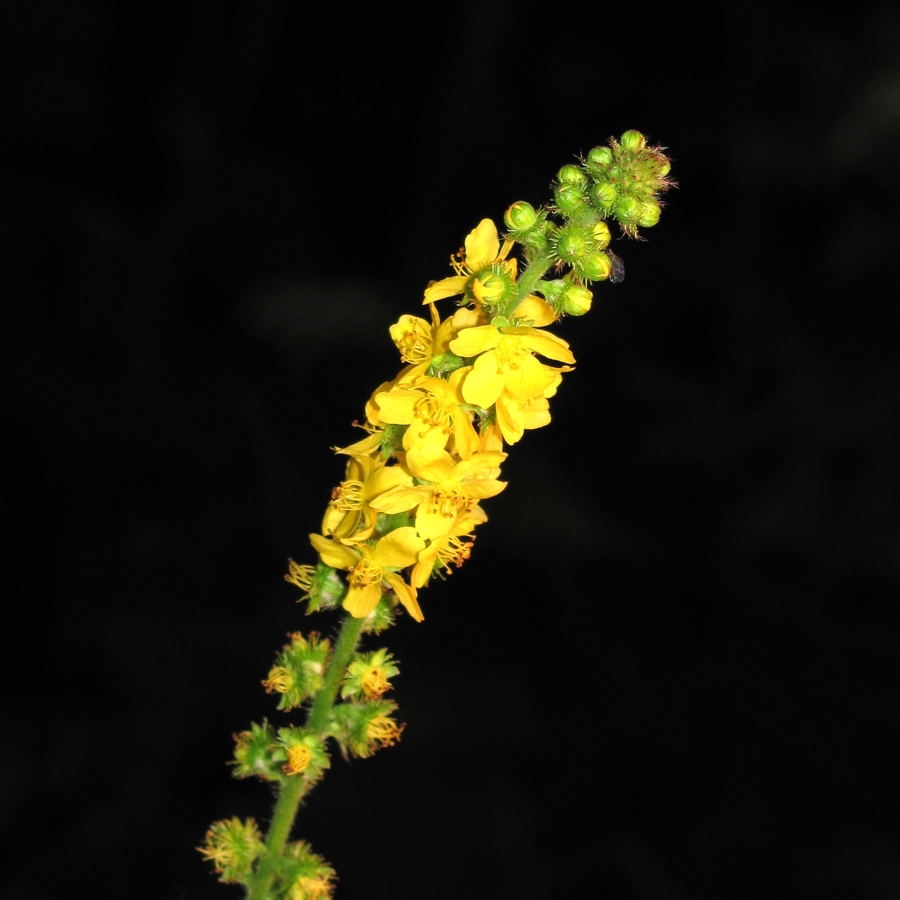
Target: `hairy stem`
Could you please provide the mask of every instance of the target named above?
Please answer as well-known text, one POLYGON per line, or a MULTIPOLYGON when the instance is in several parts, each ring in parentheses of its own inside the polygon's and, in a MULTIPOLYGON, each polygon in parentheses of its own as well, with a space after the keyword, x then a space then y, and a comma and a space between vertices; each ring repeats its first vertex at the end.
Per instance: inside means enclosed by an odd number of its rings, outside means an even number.
MULTIPOLYGON (((282 855, 293 825, 302 797, 312 785, 301 777, 293 776, 285 779, 280 785, 278 797, 266 839, 266 854, 248 891, 247 900, 269 900, 271 887, 276 871, 276 862, 282 855)), ((324 730, 336 696, 350 660, 355 650, 365 620, 348 615, 344 619, 322 687, 316 694, 305 726, 307 730, 320 735, 324 730)))

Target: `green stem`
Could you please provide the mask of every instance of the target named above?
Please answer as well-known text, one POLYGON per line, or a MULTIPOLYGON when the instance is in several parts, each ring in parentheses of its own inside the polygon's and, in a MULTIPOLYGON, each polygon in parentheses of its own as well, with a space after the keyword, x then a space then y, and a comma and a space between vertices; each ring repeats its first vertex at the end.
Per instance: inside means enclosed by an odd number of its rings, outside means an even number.
MULTIPOLYGON (((266 855, 260 864, 247 896, 247 900, 268 900, 276 869, 276 862, 282 855, 302 798, 311 785, 301 777, 288 777, 281 784, 271 823, 266 838, 266 855)), ((321 735, 324 730, 336 696, 351 658, 356 648, 365 619, 347 615, 344 619, 322 687, 316 694, 305 726, 306 730, 321 735)))
POLYGON ((552 259, 547 255, 535 257, 517 280, 518 291, 512 305, 506 310, 498 313, 507 317, 511 316, 520 303, 533 292, 536 285, 552 264, 552 259))

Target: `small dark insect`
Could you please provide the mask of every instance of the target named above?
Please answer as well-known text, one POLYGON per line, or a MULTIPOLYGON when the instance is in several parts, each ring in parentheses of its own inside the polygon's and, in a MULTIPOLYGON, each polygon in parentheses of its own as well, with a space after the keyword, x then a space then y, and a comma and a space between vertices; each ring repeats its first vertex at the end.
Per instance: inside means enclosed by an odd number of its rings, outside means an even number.
POLYGON ((619 283, 624 281, 625 274, 623 261, 614 253, 608 249, 604 252, 609 256, 612 266, 609 278, 610 283, 619 283))

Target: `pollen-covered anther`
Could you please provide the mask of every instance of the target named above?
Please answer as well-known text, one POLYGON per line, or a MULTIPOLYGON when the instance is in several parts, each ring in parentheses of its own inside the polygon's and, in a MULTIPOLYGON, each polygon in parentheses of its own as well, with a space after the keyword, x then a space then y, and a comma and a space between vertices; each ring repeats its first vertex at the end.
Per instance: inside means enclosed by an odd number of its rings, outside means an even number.
POLYGON ((402 361, 415 365, 430 361, 432 345, 430 334, 423 334, 419 329, 412 327, 405 331, 397 337, 396 343, 401 355, 402 361))
POLYGON ((398 726, 394 720, 387 716, 376 716, 368 723, 366 732, 368 739, 382 747, 389 747, 394 745, 400 738, 403 729, 405 725, 398 726))
POLYGON ((468 506, 468 501, 456 484, 449 488, 435 488, 429 508, 429 514, 438 515, 448 519, 455 519, 460 509, 468 506))
POLYGON ((306 770, 312 758, 310 750, 305 745, 298 745, 287 748, 287 753, 288 761, 282 768, 282 772, 286 775, 290 776, 299 774, 306 770))
POLYGON ((342 512, 356 511, 362 508, 364 502, 363 495, 364 484, 358 480, 348 480, 341 483, 341 485, 334 489, 332 493, 332 505, 338 510, 342 512))
POLYGON ((295 679, 289 670, 281 666, 275 666, 269 671, 267 679, 262 682, 266 692, 270 694, 274 692, 283 694, 288 692, 294 687, 295 679))
POLYGON ((499 372, 506 372, 520 368, 522 359, 532 354, 530 350, 523 346, 521 340, 515 336, 505 336, 496 349, 496 356, 499 372))
POLYGON ((351 588, 363 588, 375 584, 379 584, 383 578, 383 571, 381 566, 369 559, 363 557, 357 564, 351 573, 348 580, 351 588))
POLYGON ((452 573, 451 566, 459 567, 470 557, 474 535, 465 538, 454 536, 449 537, 437 553, 437 558, 440 565, 448 570, 448 574, 452 573))
POLYGON ((311 589, 316 571, 315 567, 308 565, 298 565, 291 559, 289 559, 289 572, 284 577, 286 581, 295 585, 302 590, 307 592, 311 589))
POLYGON ((391 686, 384 673, 380 668, 367 670, 361 677, 360 682, 363 692, 367 699, 374 700, 380 699, 383 695, 391 686))

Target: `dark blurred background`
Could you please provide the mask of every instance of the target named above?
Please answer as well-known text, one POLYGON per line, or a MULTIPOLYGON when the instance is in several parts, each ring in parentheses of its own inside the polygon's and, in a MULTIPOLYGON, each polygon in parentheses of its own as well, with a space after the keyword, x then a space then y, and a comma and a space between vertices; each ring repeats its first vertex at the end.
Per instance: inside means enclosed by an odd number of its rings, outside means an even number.
POLYGON ((231 735, 265 716, 282 721, 259 685, 289 630, 332 630, 334 619, 306 619, 283 575, 287 557, 313 562, 308 540, 343 469, 328 447, 352 441, 369 391, 400 368, 386 329, 403 313, 418 313, 425 283, 448 274, 447 258, 481 217, 500 218, 512 200, 547 201, 556 168, 630 127, 669 147, 679 185, 647 243, 617 242, 626 281, 598 287, 590 315, 560 324, 579 362, 553 403, 554 422, 515 445, 470 563, 423 593, 424 625, 405 618, 385 639, 403 664, 394 694, 407 727, 400 745, 370 760, 336 764, 300 814, 297 831, 337 868, 344 900, 428 898, 676 900, 857 898, 895 900, 900 894, 900 706, 897 291, 900 16, 896 4, 863 4, 811 16, 770 1, 701 13, 671 7, 461 3, 424 7, 188 2, 179 4, 15 3, 7 7, 2 236, 5 258, 8 560, 0 777, 4 900, 47 900, 83 891, 95 898, 238 898, 240 889, 217 884, 194 849, 215 818, 270 815, 268 788, 230 778, 231 735))

